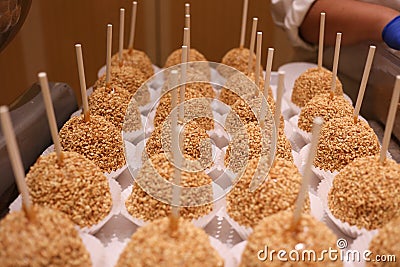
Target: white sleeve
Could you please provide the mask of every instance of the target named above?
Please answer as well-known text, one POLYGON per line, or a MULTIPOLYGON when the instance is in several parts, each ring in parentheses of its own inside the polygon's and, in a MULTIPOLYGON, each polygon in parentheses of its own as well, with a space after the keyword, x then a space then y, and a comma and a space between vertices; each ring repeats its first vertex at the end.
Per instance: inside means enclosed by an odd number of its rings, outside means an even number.
POLYGON ((272 17, 276 25, 284 29, 286 32, 290 41, 291 41, 293 46, 300 47, 304 48, 308 50, 315 50, 316 46, 310 44, 305 42, 299 35, 299 28, 303 21, 306 14, 311 6, 316 0, 271 0, 271 5, 272 17))

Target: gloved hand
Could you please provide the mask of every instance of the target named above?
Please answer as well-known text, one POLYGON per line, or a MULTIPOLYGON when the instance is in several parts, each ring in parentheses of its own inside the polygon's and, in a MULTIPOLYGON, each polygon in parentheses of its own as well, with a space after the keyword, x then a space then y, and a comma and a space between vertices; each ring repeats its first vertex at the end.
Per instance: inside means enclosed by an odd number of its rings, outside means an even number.
POLYGON ((397 16, 387 24, 384 28, 382 32, 382 38, 387 45, 392 48, 398 50, 400 50, 400 16, 397 16))

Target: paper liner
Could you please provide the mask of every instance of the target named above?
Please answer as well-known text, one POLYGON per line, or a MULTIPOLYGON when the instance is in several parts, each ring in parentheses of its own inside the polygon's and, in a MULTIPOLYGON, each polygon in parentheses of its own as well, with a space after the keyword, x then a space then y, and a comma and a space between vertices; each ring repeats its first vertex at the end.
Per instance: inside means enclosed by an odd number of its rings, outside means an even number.
POLYGON ((105 248, 97 238, 91 235, 84 233, 79 233, 80 238, 81 238, 83 243, 90 255, 91 260, 92 264, 93 267, 104 267, 106 262, 105 248))
POLYGON ((299 134, 297 131, 297 128, 293 126, 292 122, 289 120, 290 121, 285 120, 284 123, 285 127, 284 128, 285 135, 290 142, 292 146, 292 149, 296 151, 297 152, 299 152, 304 145, 306 145, 306 144, 303 139, 299 134))
POLYGON ((224 261, 224 266, 227 267, 232 267, 237 266, 233 256, 229 248, 218 240, 210 236, 209 237, 210 243, 213 248, 217 251, 219 255, 224 261))
POLYGON ((150 101, 144 105, 139 105, 139 110, 142 115, 147 115, 152 109, 155 104, 159 98, 161 93, 161 90, 159 89, 155 89, 149 86, 148 90, 150 94, 150 101))
POLYGON ((212 110, 220 114, 221 115, 227 115, 230 111, 231 110, 229 106, 225 104, 221 103, 221 101, 217 99, 215 99, 211 101, 211 106, 212 110))
POLYGON ((45 156, 50 154, 51 153, 55 151, 54 144, 51 145, 42 152, 41 156, 45 156))
POLYGON ((295 140, 300 144, 304 144, 303 146, 307 144, 311 143, 311 133, 306 132, 302 130, 298 127, 298 123, 299 115, 294 115, 290 120, 290 124, 291 124, 299 139, 300 140, 295 140), (302 141, 300 139, 301 137, 302 141))
MULTIPOLYGON (((328 179, 332 180, 338 173, 337 171, 332 172, 323 170, 319 168, 312 165, 311 169, 312 169, 313 174, 319 179, 321 180, 328 179)), ((309 152, 311 145, 312 144, 308 144, 302 148, 299 153, 299 154, 302 159, 302 165, 304 169, 309 152)))
POLYGON ((242 241, 231 248, 230 251, 231 255, 233 255, 235 265, 232 265, 232 267, 236 267, 239 266, 240 262, 241 262, 241 258, 247 244, 247 241, 242 241))
POLYGON ((297 115, 297 114, 293 108, 289 100, 282 98, 281 109, 281 113, 285 120, 288 120, 295 115, 297 115))
POLYGON ((301 156, 296 151, 292 150, 293 161, 296 166, 301 174, 303 173, 303 166, 302 161, 303 163, 301 156))
MULTIPOLYGON (((225 209, 222 210, 224 217, 229 223, 232 227, 239 235, 243 240, 247 240, 249 236, 253 231, 254 230, 250 227, 245 226, 240 224, 230 217, 226 207, 225 209)), ((311 193, 309 193, 310 204, 311 210, 311 215, 313 215, 316 219, 321 221, 324 213, 320 200, 317 196, 311 193)))
POLYGON ((226 82, 226 78, 225 78, 221 75, 220 74, 215 68, 211 67, 210 68, 211 78, 211 82, 215 84, 222 85, 224 85, 226 82))
MULTIPOLYGON (((230 252, 233 257, 234 263, 234 265, 230 265, 229 267, 238 267, 241 261, 242 256, 245 249, 248 241, 242 241, 230 249, 230 252)), ((344 262, 343 265, 345 267, 351 267, 354 265, 349 265, 348 263, 344 262)))
MULTIPOLYGON (((126 200, 127 200, 132 192, 133 186, 135 185, 130 185, 130 186, 123 191, 122 191, 121 195, 121 199, 120 212, 123 216, 136 225, 140 227, 145 225, 149 223, 149 222, 142 219, 133 217, 128 211, 125 205, 126 200)), ((193 219, 192 222, 196 227, 203 228, 213 219, 223 204, 223 200, 222 202, 221 200, 214 203, 213 204, 213 208, 211 212, 197 219, 193 219)), ((222 190, 219 186, 213 183, 213 188, 214 192, 213 193, 214 195, 218 193, 218 191, 222 190)))
POLYGON ((330 190, 332 186, 333 180, 329 179, 322 180, 318 187, 318 195, 322 203, 325 212, 330 220, 345 234, 350 237, 355 238, 356 238, 361 235, 368 235, 368 236, 376 234, 378 230, 374 230, 370 231, 364 228, 358 228, 358 227, 353 225, 353 226, 346 222, 344 222, 334 216, 331 212, 328 205, 328 195, 330 190))
MULTIPOLYGON (((361 235, 354 240, 350 245, 350 249, 353 250, 359 251, 359 252, 363 253, 364 251, 369 250, 369 245, 373 238, 377 233, 374 233, 370 232, 369 234, 365 234, 361 235)), ((366 264, 362 257, 362 253, 361 255, 361 262, 355 261, 356 262, 350 261, 348 266, 361 267, 367 266, 366 265, 366 264)))
POLYGON ((117 263, 119 258, 125 247, 128 243, 130 239, 130 236, 122 241, 117 238, 113 238, 107 245, 104 249, 105 253, 105 257, 106 259, 104 264, 103 267, 112 267, 116 266, 117 263))
POLYGON ((297 123, 298 115, 296 115, 292 117, 287 121, 285 121, 285 132, 286 136, 291 143, 294 150, 298 152, 304 147, 307 143, 304 139, 300 134, 298 130, 297 123))
POLYGON ((353 106, 353 101, 352 100, 347 94, 343 93, 343 97, 353 106))
POLYGON ((224 213, 224 217, 232 227, 242 239, 247 240, 249 235, 253 232, 253 230, 252 228, 241 225, 232 218, 230 217, 228 213, 227 209, 226 207, 223 211, 224 213))
POLYGON ((230 139, 229 134, 225 131, 221 125, 215 124, 215 126, 214 130, 210 131, 207 131, 207 132, 215 145, 219 148, 221 149, 228 146, 230 141, 230 139))
POLYGON ((290 91, 285 91, 283 95, 283 99, 287 101, 286 102, 290 110, 290 111, 293 115, 297 115, 300 114, 301 108, 294 104, 291 100, 291 96, 292 92, 290 91))
MULTIPOLYGON (((102 228, 106 222, 110 220, 112 216, 116 215, 120 212, 121 200, 121 188, 118 183, 114 180, 112 179, 108 179, 112 200, 112 206, 110 211, 108 215, 107 215, 100 221, 97 224, 90 227, 84 227, 82 228, 76 225, 75 224, 76 229, 80 232, 91 234, 94 234, 102 228)), ((22 206, 22 198, 20 194, 10 205, 9 208, 10 212, 14 211, 18 211, 21 210, 22 206)))
MULTIPOLYGON (((106 261, 100 266, 107 267, 113 267, 116 265, 121 254, 129 242, 130 241, 130 237, 121 241, 117 238, 113 238, 109 244, 104 248, 106 261)), ((234 264, 234 258, 230 250, 222 243, 218 240, 209 236, 210 244, 217 252, 224 261, 224 266, 237 266, 231 264, 234 264)))
POLYGON ((297 127, 297 132, 298 132, 305 142, 307 144, 311 143, 312 135, 310 132, 303 131, 302 129, 298 128, 297 127))
POLYGON ((278 71, 285 71, 285 80, 284 78, 285 91, 290 91, 290 93, 293 89, 294 83, 297 78, 304 72, 308 69, 311 68, 317 67, 317 65, 313 63, 303 62, 292 62, 283 65, 279 67, 278 71))

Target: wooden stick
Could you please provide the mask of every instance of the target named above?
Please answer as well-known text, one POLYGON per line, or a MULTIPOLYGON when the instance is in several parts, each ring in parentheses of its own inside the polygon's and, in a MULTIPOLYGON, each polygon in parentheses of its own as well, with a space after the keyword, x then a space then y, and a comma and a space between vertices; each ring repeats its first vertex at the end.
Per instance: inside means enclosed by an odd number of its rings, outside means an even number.
POLYGON ((181 84, 182 84, 180 88, 180 103, 179 116, 179 120, 182 124, 184 121, 184 112, 185 92, 185 86, 187 78, 186 76, 187 68, 187 46, 182 46, 182 56, 181 75, 181 84))
POLYGON ((274 48, 269 48, 268 51, 267 59, 266 70, 265 78, 263 95, 260 113, 260 117, 259 119, 261 124, 261 128, 264 128, 264 122, 267 109, 267 105, 268 93, 270 85, 270 81, 272 68, 272 64, 274 51, 274 48))
POLYGON ((111 63, 112 45, 112 24, 108 24, 107 27, 107 44, 106 63, 106 85, 108 86, 110 82, 111 70, 111 63))
POLYGON ((334 96, 336 88, 336 82, 338 66, 339 58, 340 48, 342 33, 337 33, 336 40, 335 48, 333 65, 332 74, 332 81, 330 95, 331 93, 331 98, 334 96))
POLYGON ((357 123, 360 110, 364 95, 372 64, 376 48, 375 46, 370 46, 365 66, 361 82, 357 99, 356 104, 353 115, 354 119, 354 123, 357 123))
POLYGON ((274 115, 274 120, 277 131, 278 134, 280 123, 281 109, 283 92, 284 86, 284 82, 285 72, 283 71, 279 71, 278 74, 278 81, 277 92, 276 107, 274 115))
POLYGON ((243 48, 244 46, 245 41, 246 25, 248 9, 248 0, 244 0, 243 4, 242 19, 241 31, 240 42, 239 48, 243 48))
POLYGON ((300 219, 304 204, 308 192, 310 181, 312 171, 311 167, 315 157, 317 149, 317 146, 323 121, 322 117, 316 117, 313 122, 312 133, 312 137, 310 151, 309 151, 306 163, 304 170, 304 174, 303 179, 299 193, 296 201, 292 224, 292 229, 296 229, 297 226, 300 219))
POLYGON ((61 165, 63 161, 63 157, 62 150, 58 135, 58 130, 53 106, 48 83, 47 74, 44 72, 42 72, 38 74, 38 78, 41 86, 41 90, 43 95, 46 110, 51 134, 55 148, 56 153, 59 165, 60 163, 61 165))
POLYGON ((264 97, 267 99, 269 92, 271 75, 272 69, 272 65, 274 52, 274 48, 268 48, 267 60, 266 69, 265 79, 264 86, 264 97))
MULTIPOLYGON (((188 47, 189 39, 189 28, 186 28, 185 26, 184 30, 183 41, 183 45, 188 47)), ((188 61, 190 61, 190 59, 189 54, 187 55, 188 61)))
POLYGON ((327 15, 323 12, 321 12, 320 17, 320 23, 319 40, 318 57, 318 68, 320 69, 322 68, 323 56, 324 39, 325 21, 325 15, 327 15))
POLYGON ((119 58, 120 64, 122 61, 123 44, 124 42, 124 28, 125 14, 125 10, 124 8, 120 8, 120 16, 119 39, 119 58))
MULTIPOLYGON (((172 70, 171 73, 169 87, 170 91, 172 88, 171 95, 172 93, 171 106, 171 124, 172 134, 171 138, 172 144, 172 153, 174 165, 177 166, 174 170, 173 185, 180 185, 181 178, 181 174, 180 167, 182 163, 182 159, 180 151, 179 132, 178 118, 177 113, 173 111, 176 106, 177 100, 177 92, 174 88, 178 85, 178 73, 176 70, 172 70)), ((174 186, 172 192, 172 207, 170 219, 170 229, 171 233, 175 232, 178 228, 179 214, 179 208, 181 191, 179 186, 174 186)))
POLYGON ((188 61, 190 61, 190 48, 191 44, 190 46, 191 40, 191 29, 190 31, 191 27, 190 16, 189 14, 185 15, 185 26, 188 30, 187 36, 188 34, 187 43, 185 45, 187 46, 188 52, 188 61))
POLYGON ((190 3, 185 3, 185 15, 190 15, 190 3))
POLYGON ((382 163, 385 161, 392 132, 395 119, 398 106, 399 102, 400 88, 400 75, 398 75, 397 77, 396 75, 396 80, 394 88, 390 105, 387 119, 386 123, 384 136, 380 153, 380 162, 382 163))
MULTIPOLYGON (((171 73, 171 75, 169 79, 169 85, 168 83, 169 88, 168 92, 169 90, 171 93, 171 112, 176 108, 178 100, 177 90, 175 88, 178 84, 178 71, 176 70, 172 70, 171 73)), ((178 120, 177 119, 177 116, 173 116, 171 119, 172 121, 173 126, 174 124, 174 119, 178 120)))
POLYGON ((29 192, 26 184, 24 168, 22 162, 15 135, 10 117, 9 111, 7 106, 0 106, 0 115, 3 134, 5 138, 8 152, 11 163, 16 181, 18 189, 22 196, 23 208, 29 220, 33 221, 35 217, 32 208, 31 201, 29 196, 29 192))
POLYGON ((257 95, 258 95, 261 88, 260 87, 260 73, 261 57, 262 39, 262 32, 257 32, 257 43, 256 54, 256 58, 255 75, 255 83, 257 86, 257 95))
POLYGON ((79 78, 80 84, 81 93, 83 108, 84 117, 84 121, 86 122, 90 121, 90 114, 87 96, 87 90, 86 85, 84 68, 82 52, 81 44, 76 44, 75 46, 76 50, 76 54, 78 67, 79 78))
POLYGON ((250 47, 248 63, 248 70, 247 68, 248 73, 251 73, 252 67, 252 62, 253 57, 252 57, 254 52, 255 40, 257 28, 258 18, 254 17, 253 20, 251 36, 250 47))
POLYGON ((130 35, 128 47, 128 49, 132 50, 134 45, 135 31, 136 20, 137 8, 137 3, 138 2, 134 1, 132 3, 132 11, 131 20, 130 35))

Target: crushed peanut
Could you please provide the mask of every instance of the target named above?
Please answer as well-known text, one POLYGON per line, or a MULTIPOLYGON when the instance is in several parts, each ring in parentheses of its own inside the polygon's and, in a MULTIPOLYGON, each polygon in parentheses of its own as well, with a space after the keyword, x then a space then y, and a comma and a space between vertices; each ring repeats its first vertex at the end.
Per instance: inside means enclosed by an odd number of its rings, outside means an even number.
POLYGON ((180 218, 178 222, 178 228, 171 236, 170 231, 170 222, 168 218, 163 218, 153 222, 150 224, 140 228, 134 233, 121 255, 116 266, 118 267, 151 266, 178 266, 187 267, 191 266, 196 267, 220 267, 224 266, 224 261, 220 257, 216 250, 211 246, 208 236, 202 229, 197 228, 189 222, 180 218))
POLYGON ((328 200, 329 208, 335 217, 351 225, 355 225, 360 228, 364 228, 371 230, 380 228, 394 218, 400 215, 400 165, 391 159, 387 159, 381 164, 377 156, 371 156, 356 159, 341 170, 341 171, 335 178, 331 189, 328 196, 328 200))
POLYGON ((352 116, 354 111, 352 105, 341 95, 335 95, 331 98, 330 94, 320 94, 312 98, 301 110, 298 121, 298 127, 302 130, 307 132, 311 132, 314 118, 318 117, 322 117, 325 123, 332 119, 341 118, 347 116, 352 116))
POLYGON ((65 214, 46 208, 34 205, 32 208, 35 215, 35 220, 28 220, 24 211, 13 212, 7 215, 4 219, 0 221, 0 252, 1 266, 5 267, 28 266, 80 267, 92 266, 90 256, 72 223, 65 214))
MULTIPOLYGON (((128 211, 133 217, 142 219, 146 221, 153 221, 159 218, 168 216, 171 212, 171 205, 166 203, 171 203, 172 197, 172 185, 164 183, 166 180, 172 182, 175 168, 168 160, 163 153, 152 157, 144 163, 135 180, 131 194, 126 201, 125 205, 128 211), (154 198, 147 192, 157 196, 163 200, 163 202, 154 198), (141 188, 144 186, 146 187, 146 191, 141 188)), ((187 164, 196 164, 196 162, 184 162, 187 163, 181 173, 181 186, 185 188, 191 188, 188 190, 182 190, 181 195, 181 203, 187 204, 179 210, 182 217, 189 220, 196 219, 210 213, 213 207, 212 203, 213 195, 211 185, 212 179, 203 172, 196 172, 201 166, 191 166, 187 164), (197 186, 198 190, 189 190, 195 188, 197 186), (205 205, 201 203, 210 203, 205 205)))
MULTIPOLYGON (((295 81, 293 88, 292 95, 291 99, 293 103, 300 107, 304 107, 314 96, 324 93, 330 92, 332 83, 332 72, 324 68, 315 67, 307 70, 298 77, 295 81)), ((338 77, 336 81, 336 86, 335 95, 342 95, 343 93, 342 85, 338 77)))
MULTIPOLYGON (((127 66, 138 69, 144 74, 146 80, 153 76, 154 75, 154 71, 151 60, 150 59, 146 54, 145 52, 139 50, 133 49, 124 49, 122 52, 122 61, 123 59, 122 65, 127 66)), ((111 59, 111 65, 114 66, 120 66, 119 54, 118 53, 114 55, 113 55, 111 59)))
MULTIPOLYGON (((213 162, 211 144, 209 140, 209 136, 205 130, 198 125, 195 120, 186 123, 183 129, 184 138, 183 142, 184 146, 184 157, 193 160, 198 160, 201 164, 202 170, 210 166, 213 162)), ((168 119, 167 121, 153 131, 152 134, 146 143, 146 151, 143 157, 144 161, 154 155, 163 153, 172 154, 171 125, 168 119)))
POLYGON ((65 151, 74 151, 95 162, 97 166, 99 166, 102 171, 109 173, 123 167, 125 164, 125 158, 121 132, 111 123, 104 118, 99 116, 91 116, 89 122, 85 122, 83 115, 72 118, 66 122, 60 131, 59 134, 61 145, 65 151))
MULTIPOLYGON (((231 106, 238 100, 239 100, 246 95, 254 95, 258 94, 256 85, 255 84, 255 76, 254 72, 250 73, 245 72, 243 73, 237 73, 231 76, 227 81, 225 85, 221 90, 220 97, 219 95, 219 100, 230 106, 231 106)), ((264 79, 260 73, 259 85, 258 89, 260 93, 264 91, 264 79)), ((268 91, 268 96, 272 98, 272 90, 270 87, 268 91)))
MULTIPOLYGON (((146 84, 146 77, 141 70, 129 66, 125 66, 119 67, 120 66, 115 66, 111 68, 110 79, 110 85, 119 87, 127 90, 132 94, 139 105, 146 105, 150 100, 150 93, 146 84)), ((99 88, 106 87, 106 73, 97 80, 93 86, 93 90, 95 91, 99 88)))
MULTIPOLYGON (((261 133, 260 126, 255 122, 250 122, 243 127, 246 129, 237 128, 234 135, 233 134, 232 139, 227 148, 224 161, 226 166, 230 168, 232 171, 237 172, 246 167, 246 162, 254 158, 258 158, 261 156, 271 156, 273 147, 272 146, 272 137, 273 129, 271 128, 272 124, 267 125, 266 123, 263 136, 261 133)), ((283 130, 279 130, 277 136, 276 150, 275 157, 285 159, 293 162, 293 159, 291 145, 284 134, 283 130)))
MULTIPOLYGON (((193 48, 190 48, 189 57, 188 62, 193 62, 188 65, 189 67, 188 73, 192 72, 196 72, 201 73, 207 77, 209 78, 211 76, 210 69, 208 63, 204 63, 207 61, 206 57, 197 50, 193 48), (197 62, 201 62, 199 64, 195 63, 197 62)), ((167 69, 169 68, 182 63, 182 49, 180 48, 171 53, 168 57, 165 63, 164 68, 166 71, 166 76, 168 77, 171 69, 167 69)))
MULTIPOLYGON (((125 118, 127 108, 132 96, 127 90, 114 86, 112 86, 98 88, 90 95, 88 100, 90 112, 91 114, 104 117, 110 122, 114 124, 121 131, 125 118)), ((139 119, 140 121, 140 114, 139 119)))
MULTIPOLYGON (((271 167, 267 164, 262 164, 262 166, 258 166, 262 161, 256 158, 250 160, 245 172, 231 190, 226 197, 227 201, 227 210, 230 217, 240 224, 249 227, 254 227, 264 218, 283 210, 294 210, 295 203, 302 183, 302 178, 297 168, 292 162, 282 159, 277 158, 271 167), (258 179, 267 179, 253 192, 249 191, 253 176, 258 179)), ((309 201, 307 201, 305 207, 309 211, 309 201)))
POLYGON ((378 154, 380 150, 380 145, 377 137, 373 130, 366 122, 359 120, 355 123, 353 117, 344 117, 342 118, 333 119, 328 122, 323 124, 321 131, 317 149, 317 153, 314 161, 314 165, 319 168, 324 170, 335 171, 339 171, 355 159, 378 154))
MULTIPOLYGON (((208 130, 214 129, 214 124, 212 110, 209 102, 200 92, 193 90, 185 90, 185 99, 184 106, 185 116, 185 120, 195 120, 203 129, 208 130)), ((161 125, 171 113, 171 91, 162 96, 158 104, 153 124, 156 128, 161 125)), ((179 104, 180 98, 179 92, 177 98, 179 104)))
MULTIPOLYGON (((372 240, 369 246, 369 250, 374 254, 371 255, 395 255, 397 262, 386 262, 384 266, 393 267, 398 266, 398 261, 400 258, 400 217, 396 217, 380 229, 378 234, 372 240)), ((370 261, 372 262, 367 262, 367 266, 382 266, 382 262, 376 262, 370 261)), ((373 259, 373 256, 369 258, 373 259)))
MULTIPOLYGON (((247 71, 248 66, 248 62, 250 54, 250 50, 247 48, 234 48, 230 50, 224 55, 224 56, 221 61, 222 64, 229 66, 241 72, 243 72, 247 71)), ((235 73, 233 70, 226 68, 216 68, 223 77, 227 78, 234 74, 235 73)), ((256 57, 255 53, 253 53, 252 58, 252 69, 253 73, 255 71, 256 61, 256 57)))
POLYGON ((112 201, 109 184, 101 169, 92 162, 76 152, 63 152, 63 159, 62 164, 58 163, 57 155, 54 151, 53 153, 40 157, 37 161, 30 169, 26 177, 26 181, 32 202, 38 205, 58 210, 66 214, 73 222, 81 227, 89 227, 96 224, 109 214, 112 206, 112 201))
MULTIPOLYGON (((278 251, 283 250, 288 253, 293 250, 297 250, 295 245, 302 244, 304 248, 298 250, 300 255, 303 250, 314 250, 318 258, 321 256, 324 250, 328 248, 336 248, 336 237, 326 225, 318 221, 309 214, 303 213, 297 226, 297 229, 293 230, 290 223, 293 219, 293 212, 286 210, 267 217, 256 226, 253 232, 249 237, 248 242, 243 252, 240 267, 255 266, 283 266, 283 262, 277 259, 276 254, 272 262, 269 257, 266 261, 260 261, 257 256, 259 250, 264 249, 267 244, 268 248, 268 253, 272 250, 278 251)), ((324 261, 306 261, 286 262, 287 266, 297 266, 301 267, 316 266, 326 266, 330 267, 343 266, 343 263, 339 260, 335 261, 331 261, 325 253, 324 261)))

